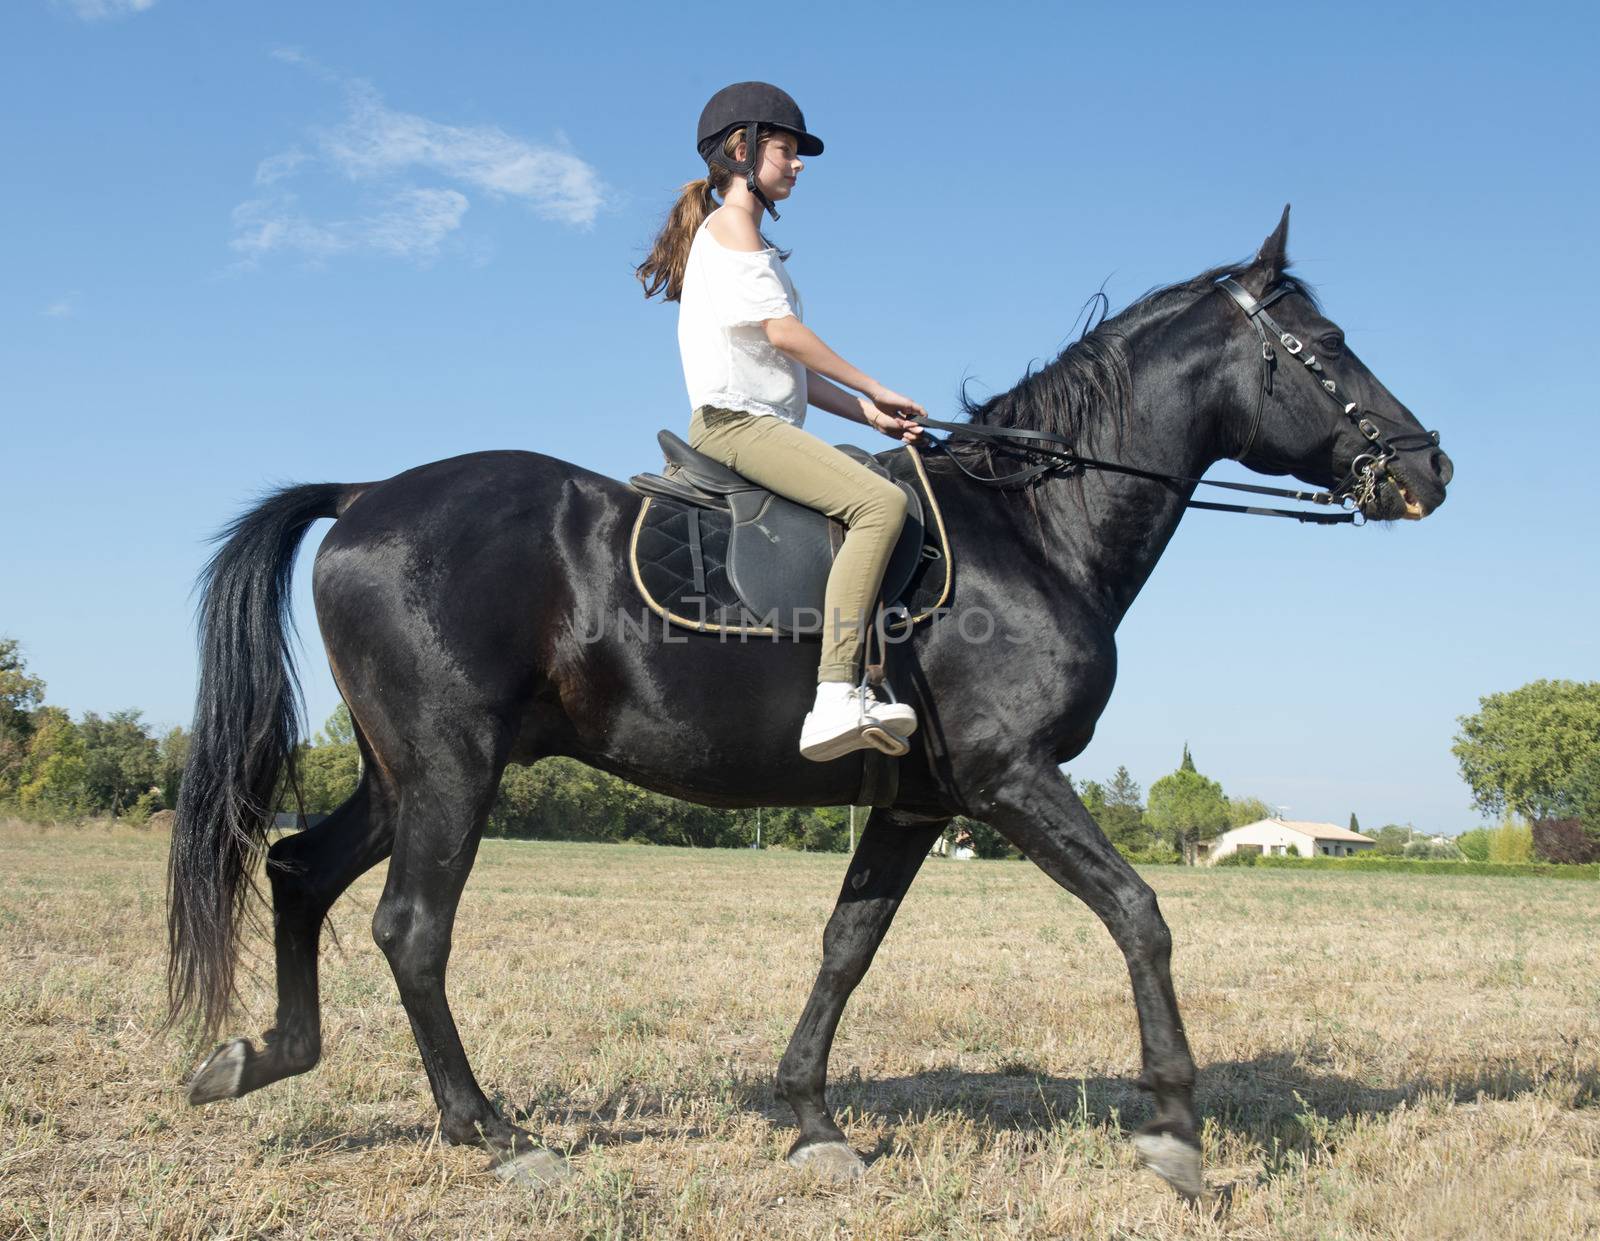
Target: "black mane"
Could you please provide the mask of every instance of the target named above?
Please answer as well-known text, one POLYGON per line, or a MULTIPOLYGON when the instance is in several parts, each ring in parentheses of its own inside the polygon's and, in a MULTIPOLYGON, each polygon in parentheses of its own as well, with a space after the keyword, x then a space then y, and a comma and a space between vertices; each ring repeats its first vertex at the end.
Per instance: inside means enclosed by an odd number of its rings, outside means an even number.
MULTIPOLYGON (((958 403, 969 421, 987 426, 1027 428, 1061 436, 1087 456, 1101 451, 1100 433, 1109 428, 1118 439, 1133 401, 1127 341, 1132 331, 1168 309, 1172 300, 1202 295, 1223 277, 1239 275, 1249 264, 1235 262, 1214 267, 1184 281, 1151 289, 1115 315, 1086 330, 1045 367, 1028 373, 1010 389, 979 403, 967 398, 964 382, 958 403)), ((1276 284, 1290 286, 1317 306, 1316 291, 1295 276, 1283 275, 1276 284)), ((952 440, 951 450, 982 453, 988 450, 973 441, 952 440)))

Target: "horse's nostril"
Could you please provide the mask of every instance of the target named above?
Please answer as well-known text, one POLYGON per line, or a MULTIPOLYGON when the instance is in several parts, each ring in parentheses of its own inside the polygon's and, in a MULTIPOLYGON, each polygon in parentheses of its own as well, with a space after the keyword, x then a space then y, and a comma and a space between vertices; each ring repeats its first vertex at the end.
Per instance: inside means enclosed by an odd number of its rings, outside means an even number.
POLYGON ((1432 466, 1441 484, 1448 486, 1453 476, 1453 464, 1448 456, 1442 451, 1436 451, 1432 458, 1432 466))

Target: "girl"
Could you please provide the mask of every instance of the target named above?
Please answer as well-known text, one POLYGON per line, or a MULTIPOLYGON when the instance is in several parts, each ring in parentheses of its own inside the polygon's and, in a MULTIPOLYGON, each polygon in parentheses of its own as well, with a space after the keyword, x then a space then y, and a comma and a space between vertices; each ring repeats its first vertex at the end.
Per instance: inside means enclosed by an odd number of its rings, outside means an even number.
POLYGON ((700 117, 697 149, 708 165, 706 177, 685 185, 648 258, 635 270, 647 295, 680 302, 678 337, 692 413, 687 441, 694 447, 781 496, 825 512, 846 524, 847 533, 827 580, 816 700, 801 728, 800 753, 820 762, 869 745, 898 755, 918 721, 909 704, 881 702, 867 684, 857 684, 856 669, 879 586, 905 517, 905 498, 898 488, 803 428, 807 403, 911 443, 922 434, 914 419, 927 416, 920 404, 883 386, 836 354, 802 323, 802 302, 784 266, 787 254, 767 245, 758 228, 763 209, 779 219, 774 203, 791 197, 805 157, 822 153, 823 142, 806 131, 803 115, 789 94, 767 83, 743 82, 724 88, 710 99, 700 117), (861 392, 856 397, 830 379, 861 392))

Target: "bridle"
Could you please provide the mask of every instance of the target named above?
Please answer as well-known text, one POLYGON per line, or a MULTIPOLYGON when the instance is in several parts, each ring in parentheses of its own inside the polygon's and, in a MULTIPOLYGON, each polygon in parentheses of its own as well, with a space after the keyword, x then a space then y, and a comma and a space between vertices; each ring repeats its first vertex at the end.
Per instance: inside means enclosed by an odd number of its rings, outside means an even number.
POLYGON ((1043 457, 1047 460, 1003 476, 976 474, 949 451, 944 440, 927 436, 919 437, 926 447, 944 452, 964 475, 985 485, 1004 489, 1027 483, 1051 472, 1090 469, 1173 484, 1199 485, 1344 509, 1342 513, 1327 513, 1188 500, 1186 507, 1243 514, 1292 518, 1305 524, 1365 524, 1364 507, 1374 499, 1378 480, 1398 452, 1439 444, 1438 431, 1385 436, 1354 400, 1346 403, 1316 357, 1306 351, 1303 343, 1273 320, 1266 307, 1297 289, 1291 284, 1281 285, 1259 300, 1228 276, 1216 283, 1244 313, 1261 344, 1261 381, 1255 413, 1244 446, 1234 458, 1242 461, 1252 449, 1261 424, 1266 397, 1271 393, 1277 355, 1268 336, 1269 329, 1287 353, 1299 360, 1317 382, 1317 389, 1335 401, 1372 447, 1355 457, 1344 477, 1330 491, 1307 491, 1174 475, 1081 456, 1064 437, 1031 429, 920 419, 917 425, 947 432, 945 439, 976 440, 1043 457))
POLYGON ((1342 503, 1347 496, 1352 499, 1358 512, 1374 498, 1378 480, 1399 451, 1437 447, 1440 440, 1438 431, 1407 432, 1386 437, 1356 401, 1346 401, 1315 355, 1307 351, 1303 342, 1278 324, 1267 311, 1266 307, 1295 290, 1292 284, 1282 285, 1258 300, 1231 277, 1224 277, 1216 285, 1238 305, 1257 334, 1261 349, 1261 383, 1255 414, 1245 444, 1234 458, 1243 461, 1253 446, 1260 427, 1266 396, 1272 392, 1272 379, 1276 364, 1276 353, 1268 336, 1269 330, 1287 354, 1297 359, 1317 382, 1318 389, 1339 405, 1343 414, 1371 445, 1371 451, 1356 455, 1343 478, 1333 488, 1330 495, 1342 503))

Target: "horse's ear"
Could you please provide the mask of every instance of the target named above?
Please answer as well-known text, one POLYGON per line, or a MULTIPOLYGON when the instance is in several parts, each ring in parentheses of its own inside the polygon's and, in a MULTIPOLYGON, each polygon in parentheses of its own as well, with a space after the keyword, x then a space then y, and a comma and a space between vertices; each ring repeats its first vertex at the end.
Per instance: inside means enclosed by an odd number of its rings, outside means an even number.
POLYGON ((1258 297, 1277 280, 1289 264, 1287 253, 1287 240, 1290 206, 1286 203, 1278 225, 1265 241, 1245 272, 1241 274, 1241 283, 1258 297))

